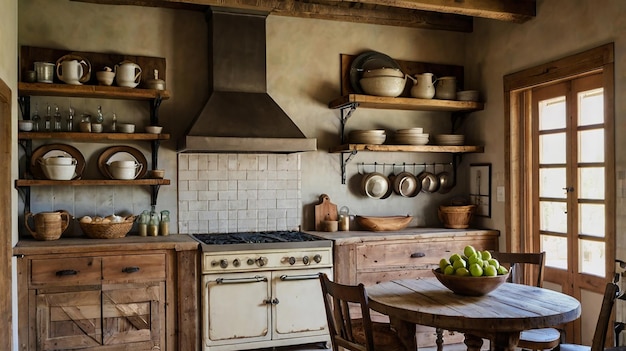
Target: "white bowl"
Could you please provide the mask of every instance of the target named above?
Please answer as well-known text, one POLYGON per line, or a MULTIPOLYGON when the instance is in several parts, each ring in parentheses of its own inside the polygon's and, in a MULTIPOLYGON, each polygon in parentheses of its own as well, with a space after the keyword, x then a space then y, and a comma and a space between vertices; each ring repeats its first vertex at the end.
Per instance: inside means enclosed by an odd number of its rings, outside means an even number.
POLYGON ((96 72, 96 77, 100 85, 110 86, 113 82, 115 76, 115 72, 109 71, 98 71, 100 72, 96 72))
POLYGON ((33 128, 33 121, 29 120, 19 120, 18 123, 18 129, 21 131, 31 131, 33 128))
POLYGON ((405 78, 396 77, 390 76, 380 76, 376 77, 361 78, 360 83, 361 87, 366 94, 378 96, 395 97, 399 96, 403 92, 406 82, 405 78))
POLYGON ((76 159, 71 157, 58 156, 56 157, 51 157, 39 159, 41 164, 50 165, 74 165, 78 164, 76 159))
POLYGON ((479 92, 476 90, 468 90, 464 91, 461 91, 457 92, 456 97, 457 100, 462 101, 478 101, 479 99, 479 92))
POLYGON ((114 179, 125 180, 130 180, 135 179, 138 175, 140 171, 140 168, 132 167, 109 167, 109 172, 110 170, 111 175, 114 179))
POLYGON ((74 177, 75 173, 76 166, 75 164, 67 165, 58 165, 42 164, 41 167, 45 175, 48 179, 55 180, 70 180, 74 177))
POLYGON ((162 130, 163 127, 159 126, 146 126, 145 129, 147 133, 158 134, 160 134, 162 130))
POLYGON ((131 160, 121 160, 119 161, 114 161, 109 164, 110 167, 125 168, 136 168, 138 165, 135 161, 131 160))
POLYGON ((122 123, 123 124, 118 124, 117 127, 118 130, 123 133, 134 133, 135 129, 135 125, 134 124, 122 123))

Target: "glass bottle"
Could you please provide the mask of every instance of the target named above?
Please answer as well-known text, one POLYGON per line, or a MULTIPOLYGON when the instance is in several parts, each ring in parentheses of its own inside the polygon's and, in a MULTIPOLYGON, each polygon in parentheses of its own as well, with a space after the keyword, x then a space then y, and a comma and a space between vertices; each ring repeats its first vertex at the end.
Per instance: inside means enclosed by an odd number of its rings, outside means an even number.
POLYGON ((139 235, 142 236, 147 236, 147 228, 150 220, 150 216, 149 211, 146 210, 145 209, 139 217, 138 223, 139 235))
POLYGON ((111 130, 112 132, 116 132, 117 126, 116 127, 117 121, 116 113, 114 112, 113 111, 112 119, 111 130))
POLYGON ((38 131, 40 130, 40 126, 41 118, 38 112, 38 104, 35 104, 35 108, 33 116, 31 118, 33 122, 33 131, 37 132, 38 131))
POLYGON ((69 109, 69 113, 67 119, 66 125, 66 129, 68 132, 72 132, 74 129, 74 117, 75 111, 74 109, 70 104, 69 109))
POLYGON ((44 131, 46 131, 48 132, 52 130, 52 127, 51 122, 52 124, 51 108, 49 104, 48 103, 46 110, 46 114, 44 117, 44 131))
POLYGON ((59 110, 59 106, 57 105, 55 105, 54 121, 54 125, 53 130, 56 132, 60 132, 62 129, 61 125, 62 123, 62 118, 61 114, 59 110))
POLYGON ((150 219, 149 223, 147 227, 147 232, 149 236, 156 236, 158 235, 159 227, 159 216, 155 210, 150 211, 150 219))
POLYGON ((339 212, 338 225, 340 231, 349 231, 349 224, 350 220, 349 209, 347 206, 342 206, 339 212))
POLYGON ((165 236, 169 235, 169 226, 170 222, 169 211, 167 210, 163 210, 162 212, 161 210, 160 230, 160 235, 165 236))
POLYGON ((95 121, 95 123, 100 124, 102 124, 104 121, 104 119, 102 111, 102 107, 100 106, 98 106, 97 113, 95 121))

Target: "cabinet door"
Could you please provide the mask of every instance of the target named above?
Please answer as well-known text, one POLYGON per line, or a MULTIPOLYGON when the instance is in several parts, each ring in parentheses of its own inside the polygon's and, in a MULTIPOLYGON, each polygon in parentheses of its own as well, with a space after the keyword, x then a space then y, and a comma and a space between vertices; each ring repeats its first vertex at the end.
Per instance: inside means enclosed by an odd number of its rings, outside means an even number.
POLYGON ((69 350, 96 347, 102 344, 101 321, 101 294, 99 289, 67 292, 43 293, 36 295, 36 323, 37 337, 41 350, 69 350))
POLYGON ((274 272, 272 278, 273 295, 277 301, 274 305, 274 316, 273 321, 275 333, 273 339, 293 338, 296 332, 298 337, 328 334, 327 322, 318 273, 323 272, 332 278, 332 269, 327 267, 322 269, 292 270, 274 272))
POLYGON ((165 295, 165 283, 157 283, 104 285, 102 291, 102 311, 103 345, 109 345, 130 344, 138 350, 148 350, 155 346, 160 347, 164 344, 165 313, 164 299, 165 295))

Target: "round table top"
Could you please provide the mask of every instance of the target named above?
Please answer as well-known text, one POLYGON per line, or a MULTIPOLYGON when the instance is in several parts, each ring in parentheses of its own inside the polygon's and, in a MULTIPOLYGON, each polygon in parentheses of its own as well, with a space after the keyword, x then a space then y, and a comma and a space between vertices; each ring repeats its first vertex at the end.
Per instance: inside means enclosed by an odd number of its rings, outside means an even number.
POLYGON ((512 332, 538 328, 550 327, 575 320, 580 317, 581 309, 579 301, 568 295, 547 289, 512 283, 505 283, 487 295, 477 297, 456 295, 434 278, 411 279, 390 281, 367 287, 371 309, 399 319, 417 324, 458 331, 512 332))

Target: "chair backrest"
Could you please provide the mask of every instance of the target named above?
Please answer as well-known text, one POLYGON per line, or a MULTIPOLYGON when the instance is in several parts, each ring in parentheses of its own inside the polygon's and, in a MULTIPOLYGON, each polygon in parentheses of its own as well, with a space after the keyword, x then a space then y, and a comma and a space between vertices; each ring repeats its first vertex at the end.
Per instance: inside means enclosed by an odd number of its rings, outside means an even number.
POLYGON ((374 351, 374 341, 370 314, 367 295, 363 284, 359 284, 355 286, 339 284, 331 281, 325 273, 319 273, 320 280, 332 346, 334 351, 338 351, 340 346, 346 349, 358 351, 374 351), (356 341, 353 332, 353 323, 356 317, 350 315, 350 306, 356 304, 360 305, 360 309, 362 325, 365 335, 366 344, 361 344, 356 341))
POLYGON ((492 252, 492 256, 498 260, 501 264, 505 264, 505 266, 509 266, 510 270, 509 281, 515 283, 523 283, 524 279, 523 275, 528 267, 535 267, 536 280, 534 285, 538 287, 542 287, 543 283, 545 263, 545 252, 535 253, 516 253, 496 252, 492 252))
POLYGON ((603 351, 605 346, 606 336, 608 331, 609 323, 615 300, 619 294, 619 288, 617 284, 611 282, 607 283, 596 327, 592 341, 591 351, 603 351))

